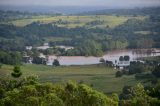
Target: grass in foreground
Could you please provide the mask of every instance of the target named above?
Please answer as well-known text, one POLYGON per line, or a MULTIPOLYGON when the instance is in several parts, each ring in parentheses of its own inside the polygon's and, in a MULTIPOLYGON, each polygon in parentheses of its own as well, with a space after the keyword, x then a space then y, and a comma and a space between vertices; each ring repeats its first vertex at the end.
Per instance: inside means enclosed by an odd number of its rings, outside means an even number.
MULTIPOLYGON (((115 74, 116 70, 113 70, 115 69, 100 65, 96 65, 78 66, 64 66, 56 67, 40 65, 22 65, 21 68, 23 75, 23 76, 34 75, 38 75, 40 79, 41 82, 59 82, 63 83, 68 81, 69 80, 73 80, 78 82, 82 82, 89 85, 92 85, 95 90, 101 91, 105 93, 109 94, 113 92, 119 93, 125 85, 134 85, 141 81, 137 81, 134 77, 135 76, 124 76, 120 78, 115 78, 115 74)), ((0 77, 5 77, 10 76, 10 74, 13 68, 13 66, 5 65, 4 64, 0 70, 0 77)))

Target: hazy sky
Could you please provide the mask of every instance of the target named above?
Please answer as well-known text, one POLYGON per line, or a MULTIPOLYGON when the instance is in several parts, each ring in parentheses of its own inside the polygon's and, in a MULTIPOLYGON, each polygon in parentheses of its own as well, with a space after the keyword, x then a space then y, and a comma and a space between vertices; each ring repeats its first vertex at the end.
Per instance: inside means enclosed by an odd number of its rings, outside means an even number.
POLYGON ((116 6, 119 7, 135 7, 152 6, 160 6, 160 0, 0 0, 0 5, 14 5, 12 6, 19 5, 21 6, 26 5, 33 5, 40 6, 38 5, 43 6, 101 6, 116 7, 116 6))

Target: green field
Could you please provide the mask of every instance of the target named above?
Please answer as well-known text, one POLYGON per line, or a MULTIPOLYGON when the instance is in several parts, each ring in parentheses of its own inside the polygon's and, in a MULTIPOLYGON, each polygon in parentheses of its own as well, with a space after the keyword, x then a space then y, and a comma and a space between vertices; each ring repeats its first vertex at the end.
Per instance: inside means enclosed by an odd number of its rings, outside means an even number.
POLYGON ((33 17, 30 19, 24 19, 12 21, 9 23, 11 23, 17 26, 24 26, 33 22, 37 22, 38 21, 42 23, 50 23, 55 22, 59 20, 66 21, 70 23, 68 24, 57 24, 58 26, 63 27, 73 28, 79 26, 84 26, 86 23, 97 20, 103 21, 105 22, 101 25, 91 26, 86 26, 89 27, 98 27, 105 28, 107 25, 112 28, 123 23, 129 19, 134 18, 142 20, 146 18, 145 16, 139 16, 135 17, 129 16, 112 16, 104 15, 100 15, 96 16, 94 15, 92 16, 43 16, 43 17, 41 16, 33 17))
MULTIPOLYGON (((137 81, 134 77, 135 76, 124 76, 120 78, 115 78, 115 74, 116 70, 113 69, 102 65, 97 65, 79 66, 64 66, 56 67, 40 65, 24 65, 20 67, 22 68, 23 76, 34 75, 38 75, 41 82, 59 82, 64 83, 69 80, 71 80, 79 82, 84 82, 84 83, 89 85, 93 85, 93 88, 99 91, 109 94, 113 92, 120 93, 124 85, 134 85, 141 81, 137 81)), ((12 66, 4 65, 3 65, 1 70, 0 68, 0 77, 4 78, 5 77, 10 77, 10 74, 13 68, 12 66)))
POLYGON ((63 37, 44 37, 44 39, 46 42, 50 42, 63 41, 68 41, 73 40, 71 38, 63 37))

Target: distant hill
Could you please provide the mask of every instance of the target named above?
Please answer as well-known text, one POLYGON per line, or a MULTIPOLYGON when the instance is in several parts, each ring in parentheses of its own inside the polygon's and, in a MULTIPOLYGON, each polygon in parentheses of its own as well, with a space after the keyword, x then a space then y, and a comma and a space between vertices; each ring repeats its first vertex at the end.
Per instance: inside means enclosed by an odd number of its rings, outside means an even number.
POLYGON ((93 11, 101 10, 106 9, 106 7, 90 6, 86 7, 88 6, 12 6, 4 5, 0 5, 0 10, 11 11, 15 11, 26 12, 24 11, 35 13, 50 13, 48 14, 53 13, 69 14, 76 14, 84 12, 93 11))
POLYGON ((160 14, 160 7, 153 7, 141 8, 137 8, 123 9, 116 7, 118 8, 111 9, 107 7, 103 6, 99 7, 100 6, 12 6, 4 5, 0 5, 0 10, 7 11, 18 11, 23 12, 36 13, 49 14, 53 14, 58 13, 66 15, 70 14, 74 14, 78 15, 76 14, 85 15, 108 15, 112 14, 121 15, 134 15, 132 14, 139 15, 146 15, 150 14, 154 15, 155 13, 155 15, 160 14))
POLYGON ((93 11, 86 12, 79 14, 82 15, 114 15, 112 14, 119 15, 160 15, 160 10, 159 12, 160 8, 160 7, 151 7, 147 8, 141 8, 127 9, 108 9, 93 11))

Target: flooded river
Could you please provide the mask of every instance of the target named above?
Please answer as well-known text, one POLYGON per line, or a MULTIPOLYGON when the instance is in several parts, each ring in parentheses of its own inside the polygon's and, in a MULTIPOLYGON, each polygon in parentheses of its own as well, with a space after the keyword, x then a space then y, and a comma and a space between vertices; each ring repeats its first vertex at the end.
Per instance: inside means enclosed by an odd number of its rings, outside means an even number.
POLYGON ((48 56, 47 66, 48 65, 52 65, 52 64, 54 60, 54 59, 58 59, 61 65, 85 65, 96 64, 101 63, 98 61, 102 58, 106 59, 104 60, 112 61, 114 65, 116 60, 118 63, 119 61, 119 57, 122 56, 126 56, 124 55, 130 56, 130 61, 133 61, 139 59, 137 58, 145 57, 156 56, 160 56, 160 49, 133 49, 129 50, 115 50, 107 52, 101 57, 97 57, 91 56, 87 57, 83 56, 57 56, 59 57, 55 56, 48 56))

